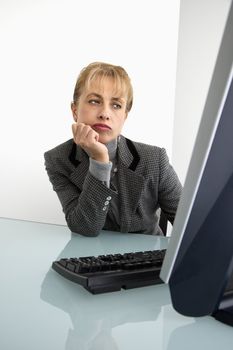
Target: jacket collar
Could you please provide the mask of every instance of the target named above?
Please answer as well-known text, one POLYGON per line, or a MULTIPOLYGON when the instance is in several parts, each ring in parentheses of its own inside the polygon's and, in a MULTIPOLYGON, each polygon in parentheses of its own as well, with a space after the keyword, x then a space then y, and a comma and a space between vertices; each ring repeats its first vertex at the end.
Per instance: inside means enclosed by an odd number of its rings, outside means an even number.
MULTIPOLYGON (((118 153, 119 161, 120 161, 128 168, 134 171, 135 171, 140 160, 140 157, 136 148, 132 141, 122 136, 119 137, 118 148, 118 153)), ((87 161, 88 160, 88 156, 86 152, 80 147, 78 146, 73 142, 69 156, 69 159, 72 164, 76 167, 83 161, 87 161)))
POLYGON ((118 156, 119 158, 124 164, 127 168, 133 171, 135 171, 137 167, 140 160, 140 157, 138 151, 137 151, 135 146, 132 141, 122 136, 120 136, 118 151, 118 156))

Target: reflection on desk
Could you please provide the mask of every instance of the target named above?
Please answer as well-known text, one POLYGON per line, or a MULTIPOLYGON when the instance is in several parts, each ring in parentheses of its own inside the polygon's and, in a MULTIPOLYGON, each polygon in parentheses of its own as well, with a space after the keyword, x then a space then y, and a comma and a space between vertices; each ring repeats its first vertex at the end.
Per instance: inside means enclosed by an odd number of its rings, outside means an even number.
POLYGON ((211 317, 204 317, 200 318, 188 325, 183 326, 175 328, 170 334, 169 339, 166 350, 172 350, 176 349, 185 350, 198 350, 215 349, 213 350, 221 349, 228 350, 232 349, 233 341, 232 336, 229 337, 230 333, 230 326, 227 326, 218 322, 218 327, 215 331, 210 333, 210 328, 215 329, 217 321, 211 317))
POLYGON ((167 238, 136 234, 124 234, 115 232, 102 232, 99 237, 91 238, 71 234, 67 227, 14 220, 0 219, 0 237, 1 241, 0 270, 1 281, 0 296, 1 322, 0 331, 0 349, 5 350, 104 350, 142 350, 184 350, 196 348, 210 350, 229 349, 233 341, 233 335, 232 328, 218 322, 211 317, 191 318, 180 315, 174 310, 171 304, 168 286, 164 284, 98 295, 92 295, 81 286, 65 279, 50 268, 52 261, 62 257, 95 255, 113 253, 167 248, 167 238))
MULTIPOLYGON (((150 288, 137 289, 93 296, 80 286, 67 280, 60 276, 50 268, 42 284, 41 291, 41 299, 61 309, 69 314, 72 321, 73 329, 69 331, 66 344, 66 349, 70 350, 75 348, 80 349, 119 349, 112 333, 113 328, 126 323, 153 321, 157 319, 162 307, 170 302, 167 288, 157 288, 157 298, 150 288)), ((111 232, 105 232, 93 240, 89 240, 91 246, 88 249, 88 253, 82 254, 87 247, 85 242, 78 236, 73 234, 69 242, 59 255, 58 258, 79 256, 87 254, 91 254, 96 255, 97 250, 103 254, 131 251, 144 250, 165 248, 167 244, 167 239, 151 237, 138 236, 136 241, 123 234, 111 232)))

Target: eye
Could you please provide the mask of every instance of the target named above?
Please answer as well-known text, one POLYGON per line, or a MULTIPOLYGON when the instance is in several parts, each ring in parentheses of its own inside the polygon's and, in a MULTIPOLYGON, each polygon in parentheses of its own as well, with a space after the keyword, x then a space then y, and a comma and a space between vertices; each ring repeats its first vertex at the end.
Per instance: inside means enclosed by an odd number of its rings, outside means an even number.
POLYGON ((116 109, 120 109, 123 107, 118 103, 113 103, 113 108, 116 109))
POLYGON ((88 100, 88 103, 92 105, 95 105, 100 103, 101 102, 97 99, 92 99, 88 100))

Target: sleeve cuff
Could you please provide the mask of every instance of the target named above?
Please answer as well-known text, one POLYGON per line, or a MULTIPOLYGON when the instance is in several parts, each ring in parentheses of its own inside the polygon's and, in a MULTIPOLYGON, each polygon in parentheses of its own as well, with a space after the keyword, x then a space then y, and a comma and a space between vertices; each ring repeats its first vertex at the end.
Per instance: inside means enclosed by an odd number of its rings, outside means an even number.
POLYGON ((110 178, 112 166, 112 162, 106 163, 100 162, 90 158, 89 170, 90 172, 94 177, 102 182, 106 183, 107 187, 109 187, 110 183, 110 178))

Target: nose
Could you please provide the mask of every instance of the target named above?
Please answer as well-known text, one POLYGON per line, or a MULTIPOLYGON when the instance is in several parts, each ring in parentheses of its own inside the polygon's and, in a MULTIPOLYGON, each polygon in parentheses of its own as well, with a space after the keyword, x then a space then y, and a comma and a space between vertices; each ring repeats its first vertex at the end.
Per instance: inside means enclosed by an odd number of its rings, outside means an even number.
POLYGON ((103 107, 99 114, 98 118, 102 120, 109 120, 110 118, 110 111, 108 107, 109 106, 103 105, 103 107))
POLYGON ((98 117, 99 119, 104 120, 108 120, 111 118, 109 116, 103 113, 101 113, 98 117))

